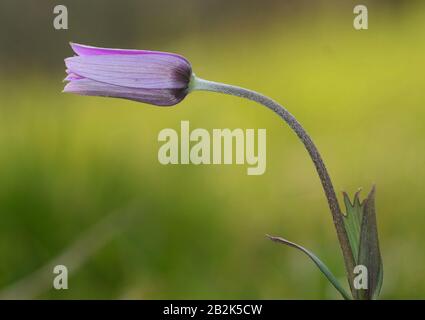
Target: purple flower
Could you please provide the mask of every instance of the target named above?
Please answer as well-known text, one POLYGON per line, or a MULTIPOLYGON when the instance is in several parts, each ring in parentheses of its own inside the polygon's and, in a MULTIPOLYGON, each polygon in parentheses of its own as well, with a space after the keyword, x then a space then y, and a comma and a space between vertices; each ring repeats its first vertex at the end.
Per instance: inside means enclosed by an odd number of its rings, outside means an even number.
POLYGON ((65 59, 67 76, 64 81, 68 81, 63 91, 83 95, 122 98, 162 106, 169 106, 174 105, 182 101, 189 91, 189 85, 192 75, 192 69, 190 63, 183 57, 177 54, 142 50, 129 50, 100 48, 71 43, 71 48, 78 55, 65 59))

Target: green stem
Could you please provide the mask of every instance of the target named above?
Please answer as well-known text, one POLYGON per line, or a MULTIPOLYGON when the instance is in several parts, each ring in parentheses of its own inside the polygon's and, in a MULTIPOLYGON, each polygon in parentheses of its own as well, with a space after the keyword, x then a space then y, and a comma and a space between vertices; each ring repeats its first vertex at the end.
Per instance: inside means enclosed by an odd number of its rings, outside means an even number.
POLYGON ((354 265, 355 265, 348 238, 343 222, 343 218, 330 176, 319 152, 312 140, 306 131, 290 112, 273 100, 259 93, 239 87, 201 79, 193 75, 190 87, 191 91, 201 90, 221 93, 244 98, 254 101, 270 109, 286 122, 297 135, 304 145, 308 152, 314 164, 321 181, 333 219, 337 234, 344 258, 347 275, 352 293, 354 289, 352 285, 354 265))

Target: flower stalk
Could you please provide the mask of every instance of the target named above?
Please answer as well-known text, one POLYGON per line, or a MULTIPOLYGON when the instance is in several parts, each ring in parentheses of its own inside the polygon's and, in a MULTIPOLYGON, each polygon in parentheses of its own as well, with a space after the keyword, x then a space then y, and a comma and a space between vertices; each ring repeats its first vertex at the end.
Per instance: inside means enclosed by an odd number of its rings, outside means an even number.
POLYGON ((304 145, 310 156, 313 162, 320 179, 332 216, 343 255, 348 279, 352 292, 354 292, 353 283, 353 271, 355 264, 353 255, 346 230, 344 226, 343 216, 337 199, 331 179, 323 160, 318 150, 310 136, 293 115, 282 106, 275 101, 257 92, 240 87, 206 80, 197 77, 193 74, 191 82, 189 87, 191 91, 201 90, 222 93, 248 99, 256 102, 266 107, 271 110, 284 120, 295 133, 304 145))

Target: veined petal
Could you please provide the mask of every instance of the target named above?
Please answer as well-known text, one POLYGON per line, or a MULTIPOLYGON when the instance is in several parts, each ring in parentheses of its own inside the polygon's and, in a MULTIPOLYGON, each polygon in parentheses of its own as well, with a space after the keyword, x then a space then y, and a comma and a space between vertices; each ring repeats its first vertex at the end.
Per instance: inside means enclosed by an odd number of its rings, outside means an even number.
POLYGON ((180 89, 187 88, 192 73, 190 64, 183 60, 174 56, 151 53, 146 53, 141 55, 132 55, 124 54, 102 55, 77 56, 65 59, 65 63, 70 72, 89 79, 114 85, 132 88, 159 89, 180 89))
POLYGON ((118 86, 87 79, 79 79, 81 80, 72 81, 67 84, 62 92, 81 94, 79 95, 95 96, 110 97, 127 99, 151 104, 161 106, 171 106, 176 104, 183 100, 186 95, 186 90, 176 89, 149 89, 133 88, 118 86))
POLYGON ((97 47, 79 44, 70 42, 70 45, 72 49, 76 54, 80 56, 101 55, 115 55, 117 54, 130 55, 153 54, 171 56, 182 60, 189 64, 186 58, 180 55, 174 53, 155 51, 145 50, 123 49, 117 49, 97 47))
POLYGON ((65 79, 63 80, 65 81, 69 81, 82 79, 84 78, 80 76, 73 73, 68 73, 65 79))

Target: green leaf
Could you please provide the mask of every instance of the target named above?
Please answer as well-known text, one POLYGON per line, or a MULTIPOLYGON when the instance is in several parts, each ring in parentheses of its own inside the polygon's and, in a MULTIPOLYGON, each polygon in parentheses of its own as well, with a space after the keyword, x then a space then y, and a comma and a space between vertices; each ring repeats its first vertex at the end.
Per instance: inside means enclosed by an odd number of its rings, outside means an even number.
POLYGON ((275 237, 267 235, 268 238, 275 242, 284 244, 297 249, 301 251, 307 255, 316 265, 326 277, 332 284, 340 293, 345 300, 351 300, 352 298, 342 286, 326 265, 315 255, 311 252, 305 248, 295 243, 289 241, 280 237, 275 237))
POLYGON ((383 281, 383 265, 379 245, 375 208, 375 185, 364 202, 364 212, 361 227, 360 242, 358 264, 366 266, 368 273, 368 289, 361 295, 368 299, 375 299, 379 296, 383 281))
POLYGON ((360 189, 355 195, 352 204, 347 193, 343 192, 344 197, 344 201, 346 209, 346 213, 343 220, 349 241, 353 256, 356 264, 358 263, 359 250, 360 242, 360 233, 363 215, 364 202, 360 204, 359 197, 360 189))
POLYGON ((355 299, 376 299, 379 295, 383 280, 383 266, 379 246, 375 209, 375 187, 373 187, 367 198, 362 203, 359 199, 359 191, 355 194, 352 204, 346 192, 344 194, 344 201, 346 208, 346 213, 344 216, 344 225, 349 239, 350 245, 356 265, 362 265, 367 268, 368 276, 368 289, 353 290, 353 295, 355 299))

